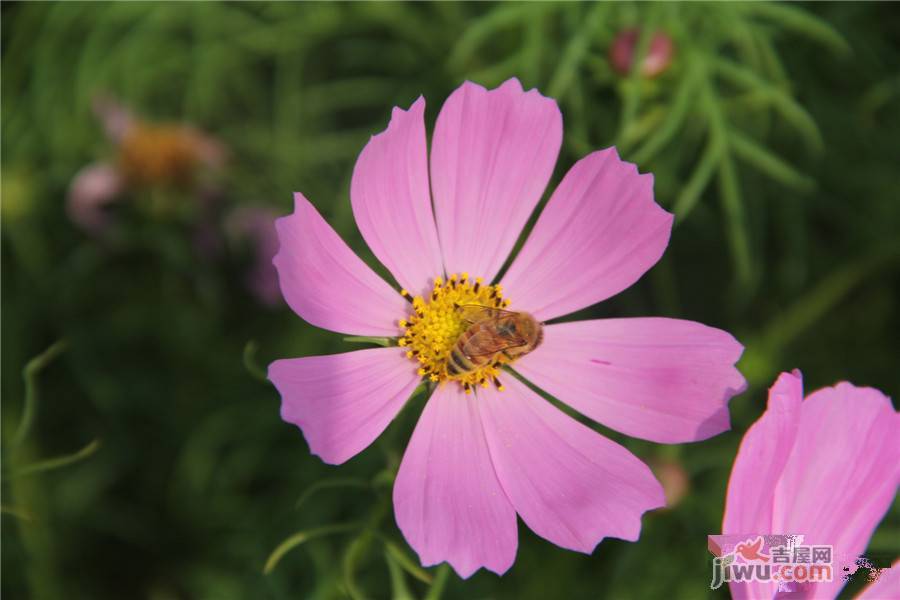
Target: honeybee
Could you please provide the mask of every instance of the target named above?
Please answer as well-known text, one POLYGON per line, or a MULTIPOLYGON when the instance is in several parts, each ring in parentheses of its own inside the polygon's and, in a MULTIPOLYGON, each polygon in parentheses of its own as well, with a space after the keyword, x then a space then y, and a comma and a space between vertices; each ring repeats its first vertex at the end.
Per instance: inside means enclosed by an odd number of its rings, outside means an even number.
POLYGON ((448 357, 446 368, 451 377, 468 373, 493 362, 502 355, 508 360, 525 355, 540 345, 543 336, 542 325, 529 313, 504 310, 497 308, 471 304, 456 307, 469 327, 461 333, 448 357))

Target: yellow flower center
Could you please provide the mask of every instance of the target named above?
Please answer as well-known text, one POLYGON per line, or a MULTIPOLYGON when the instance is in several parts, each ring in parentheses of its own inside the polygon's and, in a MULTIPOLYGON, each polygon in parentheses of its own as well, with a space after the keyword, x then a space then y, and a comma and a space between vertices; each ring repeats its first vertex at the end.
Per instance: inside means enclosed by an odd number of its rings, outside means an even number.
POLYGON ((428 299, 419 296, 413 297, 405 290, 401 290, 401 294, 412 303, 413 313, 407 318, 398 322, 403 332, 398 343, 407 349, 406 356, 420 363, 419 374, 433 382, 456 381, 469 393, 476 384, 485 387, 492 383, 502 390, 502 386, 497 379, 501 366, 510 360, 501 353, 491 356, 479 357, 477 361, 466 361, 466 369, 447 368, 456 347, 458 357, 460 338, 473 324, 464 318, 462 307, 480 306, 505 309, 511 301, 502 298, 500 285, 484 285, 480 277, 470 281, 467 272, 460 275, 452 274, 446 282, 440 277, 435 279, 433 289, 428 299))

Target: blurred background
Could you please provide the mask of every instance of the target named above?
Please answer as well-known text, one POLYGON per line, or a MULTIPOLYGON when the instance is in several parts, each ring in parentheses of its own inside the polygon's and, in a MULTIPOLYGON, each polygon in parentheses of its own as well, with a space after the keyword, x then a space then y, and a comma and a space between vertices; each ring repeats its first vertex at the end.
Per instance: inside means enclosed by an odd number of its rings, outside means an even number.
MULTIPOLYGON (((285 3, 4 3, 2 7, 2 594, 7 598, 173 599, 288 598, 726 598, 724 589, 711 593, 706 535, 719 532, 726 482, 741 435, 764 410, 767 388, 781 369, 802 368, 808 391, 844 379, 900 397, 900 237, 900 46, 895 7, 889 4, 285 3), (518 561, 503 578, 482 571, 466 582, 444 568, 422 569, 394 525, 390 496, 391 478, 424 400, 415 399, 377 443, 342 467, 328 467, 311 455, 298 429, 279 420, 279 395, 259 376, 272 359, 347 350, 341 336, 307 326, 281 301, 273 268, 272 218, 292 211, 292 192, 301 189, 349 244, 374 264, 353 223, 348 194, 353 162, 370 135, 386 128, 392 107, 426 95, 429 132, 444 98, 466 78, 493 87, 511 76, 558 99, 564 116, 565 141, 550 190, 575 160, 592 150, 616 144, 624 158, 655 174, 657 201, 678 217, 665 258, 632 289, 579 315, 585 317, 662 315, 696 320, 731 331, 748 347, 740 364, 751 388, 732 401, 733 431, 699 444, 665 446, 632 440, 593 424, 652 464, 668 489, 671 508, 646 515, 639 543, 605 540, 591 557, 561 550, 521 527, 518 561)), ((869 554, 889 562, 900 553, 900 510, 896 505, 870 543, 869 554)))

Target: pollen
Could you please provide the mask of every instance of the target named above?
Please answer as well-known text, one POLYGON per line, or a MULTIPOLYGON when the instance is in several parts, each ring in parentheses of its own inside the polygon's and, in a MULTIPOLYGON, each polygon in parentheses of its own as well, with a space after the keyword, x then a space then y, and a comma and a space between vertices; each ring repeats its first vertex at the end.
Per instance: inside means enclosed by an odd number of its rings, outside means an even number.
POLYGON ((403 349, 407 357, 418 363, 418 373, 429 381, 441 384, 446 381, 456 381, 468 395, 476 386, 487 387, 491 384, 502 391, 503 387, 497 379, 501 367, 507 360, 502 354, 470 371, 451 373, 448 369, 448 361, 461 336, 472 324, 463 317, 461 308, 473 305, 496 308, 506 308, 510 300, 504 299, 499 285, 484 285, 481 278, 470 279, 467 273, 449 275, 446 279, 439 277, 434 278, 432 290, 428 296, 411 296, 405 289, 400 293, 411 302, 412 311, 409 316, 397 322, 402 333, 398 343, 403 349))

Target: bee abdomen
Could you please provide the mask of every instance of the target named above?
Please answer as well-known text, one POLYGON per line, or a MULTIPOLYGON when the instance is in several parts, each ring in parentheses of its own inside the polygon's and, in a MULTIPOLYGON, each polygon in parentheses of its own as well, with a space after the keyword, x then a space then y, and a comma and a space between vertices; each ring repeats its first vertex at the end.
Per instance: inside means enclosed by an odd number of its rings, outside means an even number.
POLYGON ((468 373, 477 367, 460 351, 458 347, 454 347, 449 355, 447 363, 447 373, 452 376, 464 373, 468 373))

